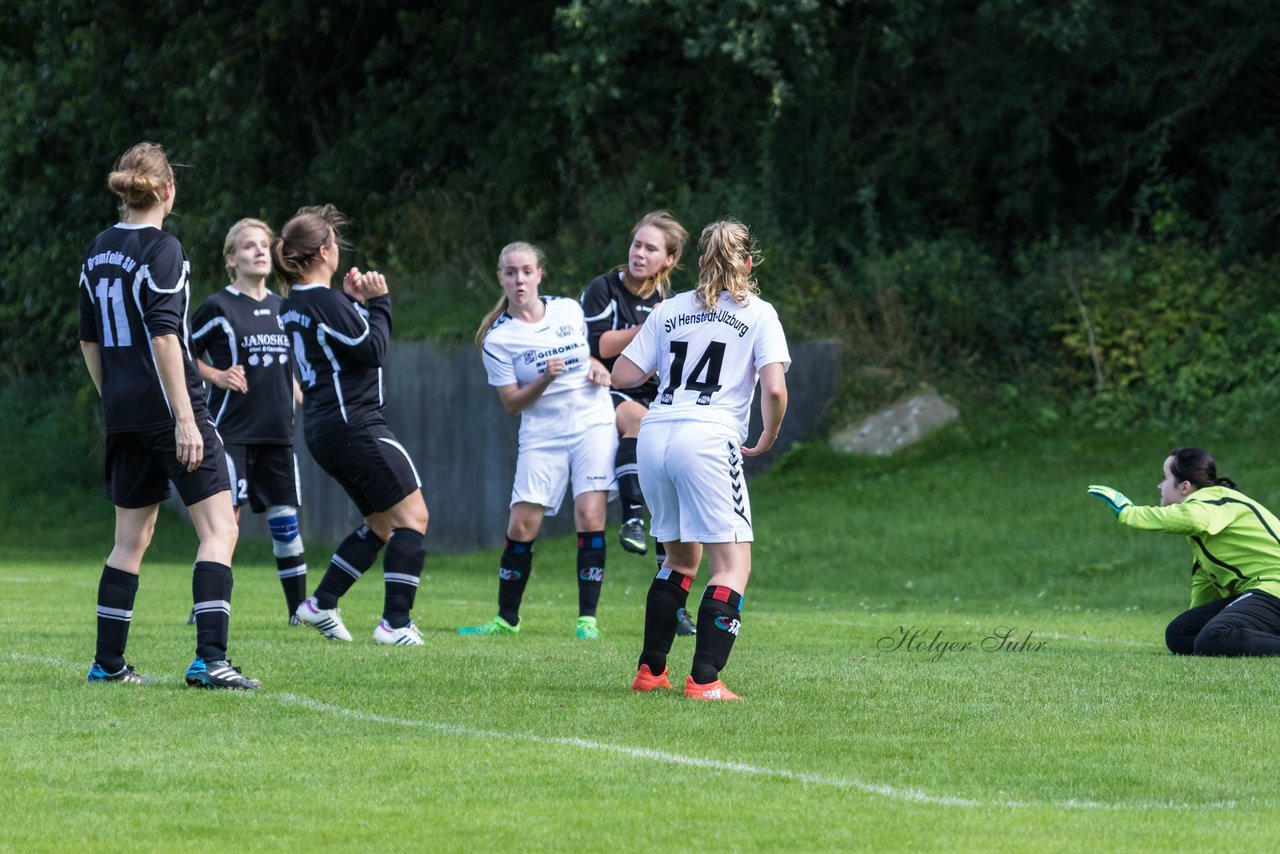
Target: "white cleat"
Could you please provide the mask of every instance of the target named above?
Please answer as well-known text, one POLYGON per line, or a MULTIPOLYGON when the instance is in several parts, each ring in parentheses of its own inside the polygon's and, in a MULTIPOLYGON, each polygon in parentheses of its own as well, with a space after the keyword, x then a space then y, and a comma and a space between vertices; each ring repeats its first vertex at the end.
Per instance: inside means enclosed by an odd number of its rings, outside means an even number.
POLYGON ((300 622, 316 629, 327 639, 351 642, 353 638, 343 623, 339 609, 335 608, 326 610, 318 609, 314 597, 309 597, 300 604, 295 613, 300 622))
POLYGON ((411 622, 405 626, 398 628, 391 628, 385 619, 379 622, 374 631, 373 638, 376 643, 388 645, 403 645, 420 646, 425 644, 423 638, 417 627, 411 622))

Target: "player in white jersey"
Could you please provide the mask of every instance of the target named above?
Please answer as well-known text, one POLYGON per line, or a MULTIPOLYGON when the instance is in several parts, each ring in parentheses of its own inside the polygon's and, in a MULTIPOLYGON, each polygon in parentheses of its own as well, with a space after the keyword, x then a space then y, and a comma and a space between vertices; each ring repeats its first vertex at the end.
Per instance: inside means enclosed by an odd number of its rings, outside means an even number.
POLYGON ((483 635, 515 634, 520 628, 519 608, 532 567, 533 546, 546 513, 556 514, 567 487, 571 485, 578 542, 577 562, 579 603, 576 636, 585 639, 599 639, 596 612, 605 568, 605 517, 608 492, 613 485, 616 438, 613 410, 608 393, 609 373, 590 353, 583 311, 575 300, 539 296, 538 289, 544 272, 539 248, 523 242, 507 245, 499 255, 498 277, 505 294, 483 320, 477 333, 488 378, 508 412, 521 414, 517 467, 513 485, 507 534, 499 571, 499 614, 486 624, 458 629, 460 634, 483 635))
POLYGON ((701 234, 698 288, 662 301, 615 364, 612 374, 613 385, 632 387, 657 371, 658 396, 641 423, 638 450, 641 484, 652 514, 651 533, 666 546, 667 561, 655 578, 647 596, 644 644, 632 690, 671 689, 666 661, 676 630, 676 612, 684 606, 705 549, 712 574, 698 610, 696 647, 684 694, 691 699, 739 700, 719 679, 741 625, 741 601, 751 570, 752 517, 741 458, 765 453, 777 439, 787 404, 785 376, 790 360, 785 336, 775 309, 761 298, 750 274, 759 257, 748 228, 732 219, 708 225, 701 234), (758 380, 764 429, 755 444, 746 448, 750 408, 758 380))

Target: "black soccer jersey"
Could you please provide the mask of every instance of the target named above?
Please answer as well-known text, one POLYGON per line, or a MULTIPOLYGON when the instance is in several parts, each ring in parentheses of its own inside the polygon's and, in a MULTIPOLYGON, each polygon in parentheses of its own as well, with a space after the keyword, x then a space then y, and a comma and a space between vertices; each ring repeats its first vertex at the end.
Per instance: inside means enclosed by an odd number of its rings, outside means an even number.
MULTIPOLYGON (((593 279, 584 290, 580 299, 587 322, 588 341, 592 355, 603 363, 611 371, 618 356, 603 358, 600 353, 600 339, 604 332, 629 329, 642 324, 656 305, 663 300, 658 291, 645 300, 629 292, 622 281, 623 273, 619 271, 604 274, 593 279)), ((654 398, 657 392, 657 382, 654 377, 636 389, 644 390, 639 394, 646 398, 654 398)))
POLYGON ((181 341, 186 382, 196 420, 208 419, 202 380, 192 360, 187 313, 189 302, 189 263, 178 239, 153 226, 121 223, 100 233, 91 243, 80 273, 80 311, 79 340, 100 344, 102 375, 102 410, 107 433, 138 431, 174 424, 174 415, 160 380, 150 339, 172 333, 181 341))
POLYGON ((278 317, 284 299, 269 291, 261 302, 229 286, 208 298, 194 313, 192 321, 192 347, 195 358, 205 356, 213 367, 223 370, 237 364, 243 367, 248 388, 247 393, 232 392, 209 384, 209 407, 224 441, 239 444, 292 444, 294 401, 289 337, 282 331, 278 317))
POLYGON ((385 358, 391 332, 391 300, 389 295, 368 299, 363 306, 342 292, 321 284, 294 285, 281 307, 280 322, 292 345, 295 365, 304 393, 304 423, 308 440, 342 431, 346 428, 382 420, 383 392, 381 367, 385 358))

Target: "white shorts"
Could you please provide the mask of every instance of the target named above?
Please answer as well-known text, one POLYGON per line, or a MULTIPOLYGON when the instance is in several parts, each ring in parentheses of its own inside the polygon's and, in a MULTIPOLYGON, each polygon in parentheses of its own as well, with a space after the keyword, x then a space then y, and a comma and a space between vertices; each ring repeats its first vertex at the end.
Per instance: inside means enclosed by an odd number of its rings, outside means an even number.
POLYGON ((592 491, 609 491, 615 484, 614 463, 617 444, 617 435, 615 425, 611 422, 587 428, 578 436, 525 443, 519 450, 510 504, 529 503, 543 506, 551 517, 557 513, 571 479, 573 497, 592 491))
POLYGON ((676 541, 706 543, 753 542, 750 504, 738 441, 721 428, 692 421, 642 422, 637 447, 637 459, 641 488, 651 514, 650 532, 660 542, 676 541))

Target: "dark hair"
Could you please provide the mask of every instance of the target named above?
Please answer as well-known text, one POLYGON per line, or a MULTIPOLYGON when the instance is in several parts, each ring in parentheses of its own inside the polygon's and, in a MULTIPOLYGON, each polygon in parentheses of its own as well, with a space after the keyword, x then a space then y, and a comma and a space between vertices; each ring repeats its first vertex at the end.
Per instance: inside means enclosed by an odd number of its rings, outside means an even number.
POLYGON ((281 236, 272 241, 271 249, 274 267, 280 274, 288 287, 301 283, 306 272, 314 265, 321 247, 325 245, 331 233, 339 247, 350 248, 340 230, 348 224, 347 218, 332 205, 302 207, 282 228, 281 236))
POLYGON ((1197 447, 1173 448, 1168 455, 1173 459, 1170 465, 1170 472, 1177 481, 1187 481, 1197 488, 1213 486, 1223 486, 1233 489, 1238 487, 1231 479, 1218 476, 1215 460, 1207 450, 1197 447))

